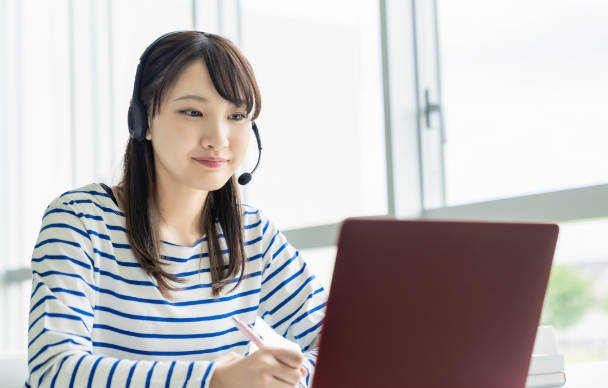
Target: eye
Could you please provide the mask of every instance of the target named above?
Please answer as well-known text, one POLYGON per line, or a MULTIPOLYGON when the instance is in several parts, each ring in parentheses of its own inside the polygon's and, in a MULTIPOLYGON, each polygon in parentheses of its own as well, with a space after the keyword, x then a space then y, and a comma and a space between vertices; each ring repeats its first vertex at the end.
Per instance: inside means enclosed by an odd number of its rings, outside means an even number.
POLYGON ((229 117, 232 117, 234 120, 239 121, 243 119, 247 117, 246 116, 242 114, 238 113, 236 114, 234 114, 229 117), (238 117, 235 117, 236 116, 238 117))
POLYGON ((191 117, 202 117, 202 113, 198 111, 194 110, 184 110, 180 112, 185 114, 191 117), (193 112, 193 114, 187 113, 189 112, 193 112))

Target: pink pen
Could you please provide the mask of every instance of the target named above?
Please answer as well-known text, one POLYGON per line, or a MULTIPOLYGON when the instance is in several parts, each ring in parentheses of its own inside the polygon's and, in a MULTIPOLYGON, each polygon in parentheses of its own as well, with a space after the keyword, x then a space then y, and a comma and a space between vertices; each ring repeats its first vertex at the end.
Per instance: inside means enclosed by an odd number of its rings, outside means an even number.
MULTIPOLYGON (((254 342, 255 345, 259 348, 266 346, 264 342, 262 337, 248 324, 236 316, 231 316, 235 322, 236 327, 249 339, 254 342)), ((305 378, 303 377, 300 383, 300 387, 305 387, 305 378)))
POLYGON ((262 337, 255 331, 251 328, 249 324, 246 323, 236 316, 231 316, 235 322, 236 327, 249 339, 254 342, 255 345, 259 348, 266 346, 263 341, 262 337))

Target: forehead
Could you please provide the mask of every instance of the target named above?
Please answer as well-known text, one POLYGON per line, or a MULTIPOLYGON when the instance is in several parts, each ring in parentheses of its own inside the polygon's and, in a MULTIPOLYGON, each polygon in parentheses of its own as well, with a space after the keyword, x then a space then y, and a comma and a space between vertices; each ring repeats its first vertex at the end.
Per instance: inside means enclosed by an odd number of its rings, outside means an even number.
MULTIPOLYGON (((169 88, 164 99, 163 104, 167 104, 176 100, 184 96, 204 96, 205 102, 221 102, 229 104, 233 107, 242 108, 246 108, 244 103, 238 106, 222 97, 214 86, 206 64, 203 60, 198 60, 185 67, 182 71, 173 87, 169 88)), ((179 99, 178 101, 192 101, 192 99, 179 99)))
POLYGON ((204 60, 198 60, 186 66, 178 77, 176 83, 168 92, 169 102, 180 96, 186 94, 195 94, 210 96, 210 98, 212 93, 214 97, 220 97, 214 87, 204 60))

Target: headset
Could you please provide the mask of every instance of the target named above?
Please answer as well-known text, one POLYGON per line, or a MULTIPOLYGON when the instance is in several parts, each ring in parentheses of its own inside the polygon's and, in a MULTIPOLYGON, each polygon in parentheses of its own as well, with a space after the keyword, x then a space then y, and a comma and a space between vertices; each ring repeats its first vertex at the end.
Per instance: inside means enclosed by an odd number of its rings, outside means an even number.
MULTIPOLYGON (((165 34, 156 39, 153 43, 148 46, 140 57, 136 72, 133 92, 128 113, 128 125, 130 136, 138 141, 144 141, 148 125, 147 114, 144 104, 139 98, 139 91, 143 69, 147 58, 151 50, 158 42, 171 35, 188 31, 173 31, 165 34)), ((261 141, 256 123, 252 121, 252 129, 256 138, 258 150, 258 160, 254 169, 249 173, 244 173, 239 176, 238 181, 239 185, 246 185, 251 181, 252 175, 257 169, 261 159, 262 146, 261 141)), ((194 31, 208 37, 211 34, 201 31, 194 31)))

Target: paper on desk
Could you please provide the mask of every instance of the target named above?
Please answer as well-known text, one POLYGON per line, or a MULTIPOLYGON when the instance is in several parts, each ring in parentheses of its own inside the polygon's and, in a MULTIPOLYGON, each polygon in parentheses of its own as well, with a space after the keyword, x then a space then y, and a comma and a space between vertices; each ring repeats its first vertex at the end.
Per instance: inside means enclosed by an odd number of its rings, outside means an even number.
POLYGON ((538 327, 533 350, 532 354, 536 355, 545 354, 559 354, 557 342, 555 332, 553 326, 547 325, 538 327))
POLYGON ((554 328, 550 325, 538 327, 526 383, 526 388, 556 387, 564 385, 566 380, 565 374, 563 371, 565 367, 563 356, 559 354, 558 346, 554 328))
MULTIPOLYGON (((264 342, 267 346, 291 349, 300 353, 302 353, 300 346, 296 343, 288 340, 278 334, 271 328, 262 320, 256 317, 255 330, 262 338, 264 342)), ((249 350, 249 354, 253 353, 259 349, 252 341, 250 341, 249 350)), ((305 387, 305 381, 306 377, 303 377, 300 384, 300 387, 305 387)))
MULTIPOLYGON (((300 346, 296 343, 288 340, 275 332, 267 323, 260 318, 256 317, 254 330, 263 337, 264 342, 269 346, 273 346, 278 347, 292 349, 301 353, 302 353, 300 346)), ((321 336, 320 332, 309 346, 310 351, 311 350, 317 349, 321 336)), ((258 349, 254 343, 250 341, 250 349, 249 353, 252 353, 258 349)))
POLYGON ((559 387, 563 386, 566 382, 566 377, 564 372, 555 373, 536 375, 528 375, 525 386, 527 388, 542 388, 559 387))
MULTIPOLYGON (((255 329, 258 334, 260 334, 264 341, 267 346, 283 348, 291 349, 300 353, 302 353, 300 346, 297 343, 290 341, 276 333, 263 321, 259 320, 256 320, 255 329)), ((250 340, 249 354, 250 354, 258 350, 258 347, 250 340)))

